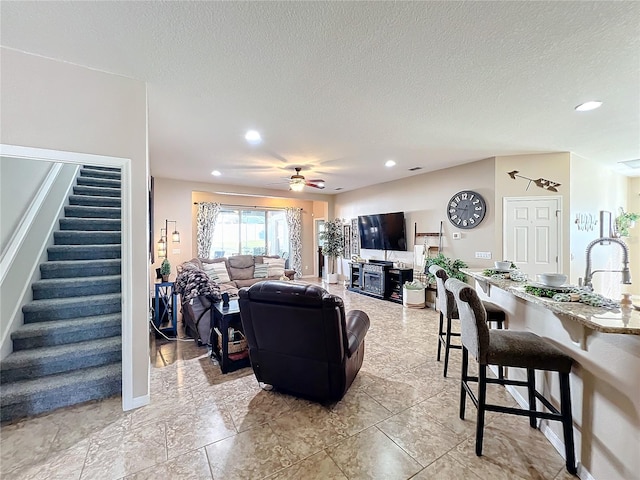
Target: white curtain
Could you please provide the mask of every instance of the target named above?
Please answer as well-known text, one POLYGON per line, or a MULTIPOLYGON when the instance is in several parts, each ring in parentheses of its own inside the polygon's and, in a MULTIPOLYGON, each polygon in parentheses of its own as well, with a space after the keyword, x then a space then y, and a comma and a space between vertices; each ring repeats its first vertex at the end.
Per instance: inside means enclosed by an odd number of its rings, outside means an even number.
POLYGON ((210 254, 212 239, 218 215, 220 211, 220 203, 204 202, 198 203, 197 222, 197 235, 198 257, 203 258, 209 258, 210 254))
POLYGON ((291 268, 296 271, 295 278, 300 278, 302 274, 302 243, 301 239, 302 221, 302 209, 295 207, 286 207, 285 210, 286 219, 288 227, 290 240, 290 252, 291 268))

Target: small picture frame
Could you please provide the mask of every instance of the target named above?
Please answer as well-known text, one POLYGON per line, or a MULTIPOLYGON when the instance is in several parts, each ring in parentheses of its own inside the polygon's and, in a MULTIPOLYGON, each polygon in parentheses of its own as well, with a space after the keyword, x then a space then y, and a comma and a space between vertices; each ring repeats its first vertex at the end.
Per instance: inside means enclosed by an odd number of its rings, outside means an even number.
POLYGON ((359 255, 360 253, 359 233, 358 228, 358 220, 359 219, 355 218, 351 220, 351 255, 359 255))
POLYGON ((343 252, 343 258, 349 258, 351 250, 351 226, 350 224, 347 224, 343 225, 343 235, 344 239, 343 252))

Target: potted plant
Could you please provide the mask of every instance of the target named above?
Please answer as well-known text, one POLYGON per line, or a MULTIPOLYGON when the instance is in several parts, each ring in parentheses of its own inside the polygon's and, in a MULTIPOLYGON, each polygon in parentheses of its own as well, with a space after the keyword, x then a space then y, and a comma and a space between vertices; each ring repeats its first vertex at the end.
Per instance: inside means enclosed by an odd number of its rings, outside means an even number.
POLYGON ((615 220, 615 227, 616 233, 618 237, 629 237, 629 228, 634 228, 636 221, 640 220, 640 215, 636 213, 630 212, 625 212, 623 208, 619 207, 620 213, 615 220))
POLYGON ((338 277, 336 270, 337 258, 341 256, 343 252, 344 241, 343 226, 343 221, 340 219, 336 219, 325 222, 325 229, 319 236, 324 242, 322 249, 322 254, 328 257, 327 268, 327 283, 337 283, 338 277))
POLYGON ((167 258, 165 258, 162 263, 160 268, 160 272, 162 276, 162 281, 164 282, 168 282, 169 280, 169 276, 171 273, 171 265, 167 258))
POLYGON ((464 282, 466 279, 465 273, 460 272, 460 268, 468 268, 467 264, 461 260, 448 258, 443 253, 439 253, 434 257, 429 257, 425 259, 425 271, 429 284, 435 284, 435 279, 433 275, 429 273, 429 267, 432 265, 436 265, 444 269, 448 276, 464 282))

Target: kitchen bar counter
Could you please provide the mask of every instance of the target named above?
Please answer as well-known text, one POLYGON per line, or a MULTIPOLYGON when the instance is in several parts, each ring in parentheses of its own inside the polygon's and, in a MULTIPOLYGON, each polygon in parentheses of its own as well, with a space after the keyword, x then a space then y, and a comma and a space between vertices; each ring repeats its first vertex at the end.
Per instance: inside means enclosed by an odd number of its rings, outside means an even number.
POLYGON ((529 302, 542 306, 557 314, 569 316, 590 329, 605 333, 640 335, 640 311, 632 307, 613 309, 607 309, 599 307, 594 307, 578 302, 558 302, 546 297, 540 297, 526 293, 523 286, 528 282, 516 282, 509 279, 501 279, 493 278, 482 275, 482 271, 463 269, 461 271, 481 283, 495 286, 512 294, 517 297, 529 302))
MULTIPOLYGON (((507 313, 507 329, 533 332, 544 338, 575 360, 570 379, 578 475, 582 480, 624 480, 639 478, 640 458, 638 451, 640 440, 640 312, 630 308, 609 310, 574 302, 559 302, 525 293, 524 282, 490 278, 482 275, 481 271, 465 269, 464 273, 471 279, 481 299, 493 302, 507 313)), ((547 372, 537 372, 537 383, 558 407, 559 396, 558 377, 547 372)), ((540 429, 560 453, 564 451, 562 428, 558 422, 541 421, 540 429)), ((506 387, 518 403, 526 409, 527 402, 527 390, 519 387, 506 387)), ((526 380, 524 369, 508 368, 506 374, 509 379, 526 380)))

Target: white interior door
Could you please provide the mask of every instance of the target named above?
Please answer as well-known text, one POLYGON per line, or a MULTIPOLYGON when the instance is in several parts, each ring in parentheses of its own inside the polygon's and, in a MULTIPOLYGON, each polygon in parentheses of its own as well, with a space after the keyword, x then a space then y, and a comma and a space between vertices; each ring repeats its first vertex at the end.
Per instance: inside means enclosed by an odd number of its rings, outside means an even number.
POLYGON ((560 273, 561 260, 560 256, 561 234, 561 197, 505 197, 503 213, 503 258, 514 262, 518 268, 534 279, 536 274, 554 272, 560 273))

